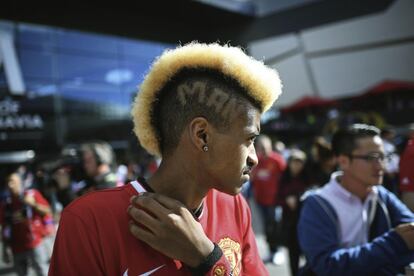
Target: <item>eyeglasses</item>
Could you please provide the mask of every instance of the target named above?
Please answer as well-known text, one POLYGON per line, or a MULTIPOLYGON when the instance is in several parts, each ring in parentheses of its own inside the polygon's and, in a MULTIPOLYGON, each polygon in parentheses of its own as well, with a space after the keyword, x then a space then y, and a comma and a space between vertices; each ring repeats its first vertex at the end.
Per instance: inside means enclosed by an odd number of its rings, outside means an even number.
POLYGON ((389 156, 387 156, 383 154, 378 154, 372 153, 374 154, 360 155, 349 155, 350 158, 357 159, 361 159, 371 163, 378 162, 383 163, 389 160, 389 156))

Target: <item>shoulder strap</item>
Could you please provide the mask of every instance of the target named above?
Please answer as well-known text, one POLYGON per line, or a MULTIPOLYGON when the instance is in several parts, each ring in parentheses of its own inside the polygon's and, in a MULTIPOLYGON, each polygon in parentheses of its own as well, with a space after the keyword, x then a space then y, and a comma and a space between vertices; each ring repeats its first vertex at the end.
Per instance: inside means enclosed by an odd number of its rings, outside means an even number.
POLYGON ((390 216, 388 208, 386 204, 381 196, 381 193, 379 192, 375 203, 371 209, 370 213, 369 222, 370 222, 369 227, 369 238, 370 240, 374 239, 377 235, 375 231, 376 231, 376 228, 379 217, 379 211, 383 211, 382 212, 385 218, 387 224, 387 228, 390 229, 392 228, 392 225, 390 216))
POLYGON ((335 212, 332 208, 327 201, 320 196, 315 193, 313 197, 316 201, 322 208, 334 224, 336 228, 338 237, 340 240, 341 235, 341 231, 339 223, 337 216, 335 212))

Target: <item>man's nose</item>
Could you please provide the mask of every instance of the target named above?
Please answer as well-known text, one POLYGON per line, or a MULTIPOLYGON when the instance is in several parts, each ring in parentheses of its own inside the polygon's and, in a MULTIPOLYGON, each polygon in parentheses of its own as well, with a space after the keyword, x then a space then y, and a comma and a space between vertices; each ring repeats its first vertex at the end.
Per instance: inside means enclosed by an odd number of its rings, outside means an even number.
POLYGON ((376 165, 379 169, 384 170, 385 168, 385 161, 378 161, 374 163, 376 164, 376 165))
POLYGON ((249 153, 247 160, 247 165, 252 168, 255 167, 258 163, 258 159, 255 148, 253 147, 252 147, 249 153))

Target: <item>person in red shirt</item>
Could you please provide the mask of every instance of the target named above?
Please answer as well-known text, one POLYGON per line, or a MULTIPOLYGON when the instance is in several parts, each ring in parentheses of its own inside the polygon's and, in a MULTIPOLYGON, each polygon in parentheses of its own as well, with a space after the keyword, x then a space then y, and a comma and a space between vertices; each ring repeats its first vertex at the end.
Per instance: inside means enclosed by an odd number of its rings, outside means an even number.
POLYGON ((279 186, 279 181, 282 174, 286 167, 286 163, 282 156, 272 150, 272 143, 270 138, 265 135, 260 135, 257 140, 256 145, 258 156, 258 164, 253 171, 251 182, 252 184, 254 197, 257 204, 262 215, 266 237, 270 253, 268 260, 272 261, 275 256, 275 264, 281 264, 283 261, 280 254, 276 255, 278 247, 278 230, 280 227, 275 215, 276 210, 279 186))
POLYGON ((401 156, 399 166, 400 166, 399 171, 400 186, 401 196, 402 201, 410 208, 410 210, 414 212, 414 123, 409 128, 409 139, 407 144, 401 156))
POLYGON ((260 115, 271 106, 281 91, 281 84, 276 72, 244 54, 239 48, 214 44, 191 43, 164 52, 153 64, 142 84, 133 106, 134 131, 140 143, 149 153, 162 157, 159 167, 148 180, 142 179, 122 187, 91 193, 73 202, 63 212, 58 231, 50 268, 49 275, 149 275, 153 273, 159 275, 269 275, 260 258, 251 225, 251 217, 249 207, 240 193, 243 183, 249 180, 251 171, 257 163, 254 141, 260 130, 260 115))
POLYGON ((48 267, 48 254, 42 243, 43 237, 47 234, 44 223, 44 219, 51 216, 51 210, 48 202, 36 189, 24 189, 23 184, 23 178, 18 172, 14 171, 6 176, 6 180, 10 194, 1 204, 1 217, 3 245, 3 259, 5 263, 10 263, 9 248, 12 248, 14 268, 18 275, 27 275, 29 264, 31 264, 37 276, 38 275, 46 275, 48 267))

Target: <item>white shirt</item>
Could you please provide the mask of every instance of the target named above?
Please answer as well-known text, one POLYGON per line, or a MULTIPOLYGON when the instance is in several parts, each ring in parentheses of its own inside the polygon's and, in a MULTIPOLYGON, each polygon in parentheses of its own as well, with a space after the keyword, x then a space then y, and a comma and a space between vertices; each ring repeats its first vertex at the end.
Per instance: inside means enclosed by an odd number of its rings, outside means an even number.
POLYGON ((370 221, 372 222, 373 216, 375 212, 375 208, 378 195, 377 187, 374 186, 372 190, 363 203, 360 198, 359 198, 348 191, 338 182, 338 177, 342 177, 342 172, 336 172, 331 175, 331 181, 321 188, 318 194, 323 198, 329 202, 334 209, 338 217, 340 230, 340 241, 341 247, 347 248, 363 244, 368 242, 368 237, 370 221), (369 206, 375 206, 372 208, 369 206))

